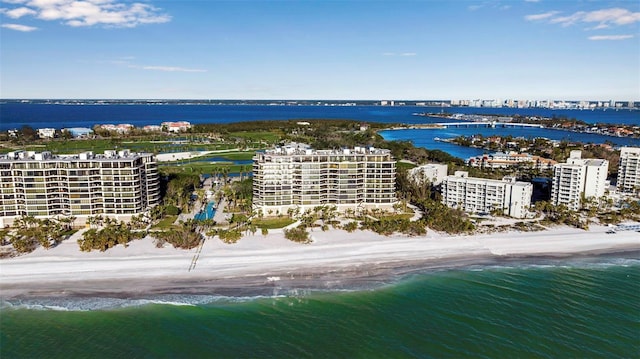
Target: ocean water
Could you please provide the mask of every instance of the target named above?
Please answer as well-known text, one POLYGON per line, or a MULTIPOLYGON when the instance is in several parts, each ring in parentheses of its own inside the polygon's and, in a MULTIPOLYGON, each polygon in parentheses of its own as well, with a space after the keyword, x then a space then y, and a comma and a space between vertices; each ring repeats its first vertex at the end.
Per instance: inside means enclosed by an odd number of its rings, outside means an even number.
POLYGON ((364 288, 335 291, 281 288, 275 296, 239 297, 221 297, 213 293, 198 295, 168 295, 145 299, 78 298, 13 300, 3 303, 0 319, 0 357, 5 358, 299 358, 309 357, 332 358, 465 358, 637 358, 640 354, 640 260, 636 254, 529 262, 517 261, 453 269, 422 271, 404 277, 384 280, 364 288))

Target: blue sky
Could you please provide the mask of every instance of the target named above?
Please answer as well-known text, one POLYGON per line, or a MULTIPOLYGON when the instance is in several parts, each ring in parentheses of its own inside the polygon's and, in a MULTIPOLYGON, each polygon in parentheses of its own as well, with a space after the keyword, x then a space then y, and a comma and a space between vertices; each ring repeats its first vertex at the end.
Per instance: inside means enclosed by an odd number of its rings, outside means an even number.
POLYGON ((41 0, 0 0, 0 98, 91 98, 286 99, 543 99, 640 100, 640 1, 562 1, 540 0, 485 1, 201 1, 41 0))

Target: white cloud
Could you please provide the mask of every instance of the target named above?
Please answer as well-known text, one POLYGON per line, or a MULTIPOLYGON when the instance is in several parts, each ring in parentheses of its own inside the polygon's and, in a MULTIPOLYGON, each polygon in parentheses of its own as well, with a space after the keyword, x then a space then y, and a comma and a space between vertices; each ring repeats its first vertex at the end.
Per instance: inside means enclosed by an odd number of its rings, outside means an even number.
POLYGON ((558 11, 550 11, 548 12, 539 14, 529 15, 525 16, 525 19, 529 21, 537 21, 547 19, 552 17, 559 13, 558 11))
POLYGON ((13 9, 4 11, 5 14, 10 17, 16 19, 26 15, 35 15, 37 12, 29 8, 25 7, 21 7, 13 9))
POLYGON ((601 40, 622 40, 627 39, 634 38, 634 35, 594 35, 596 36, 591 36, 587 38, 590 40, 598 41, 601 40))
POLYGON ((160 71, 169 72, 207 72, 207 70, 201 69, 194 69, 181 67, 165 66, 147 66, 129 65, 130 68, 136 68, 146 70, 160 71))
POLYGON ((35 27, 17 24, 2 24, 0 27, 23 32, 29 32, 37 30, 39 28, 35 27))
POLYGON ((601 29, 616 26, 629 25, 640 21, 640 12, 632 12, 626 9, 618 8, 608 8, 589 12, 581 11, 565 16, 555 16, 560 13, 556 11, 551 11, 546 13, 530 15, 525 16, 525 19, 529 21, 548 20, 549 23, 558 24, 565 27, 580 23, 597 23, 592 29, 601 29))
POLYGON ((536 3, 540 1, 541 0, 524 0, 525 2, 536 3))
POLYGON ((414 52, 406 52, 400 53, 390 52, 386 52, 381 55, 386 56, 397 56, 408 57, 415 56, 418 54, 414 52))
POLYGON ((6 10, 5 14, 10 17, 16 18, 27 15, 33 16, 42 20, 52 21, 59 20, 69 26, 75 27, 94 26, 117 27, 134 27, 142 24, 163 23, 170 21, 171 17, 153 6, 145 3, 131 3, 113 0, 26 0, 4 0, 4 2, 15 4, 23 4, 24 6, 12 9, 6 10))
POLYGON ((603 24, 607 24, 612 23, 618 25, 624 25, 631 24, 635 22, 640 22, 640 12, 632 12, 628 10, 620 8, 609 8, 611 9, 606 9, 594 11, 587 13, 584 17, 583 22, 597 22, 603 24))
POLYGON ((559 24, 560 24, 564 27, 566 27, 574 24, 577 22, 581 21, 581 20, 586 13, 581 11, 567 16, 558 17, 550 19, 550 23, 559 24))

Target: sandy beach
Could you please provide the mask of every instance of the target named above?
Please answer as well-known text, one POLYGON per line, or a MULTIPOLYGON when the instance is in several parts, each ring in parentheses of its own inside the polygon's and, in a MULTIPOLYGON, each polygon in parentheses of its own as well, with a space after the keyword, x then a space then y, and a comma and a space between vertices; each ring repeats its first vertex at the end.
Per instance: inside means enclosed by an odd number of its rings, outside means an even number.
POLYGON ((312 244, 296 244, 285 239, 281 230, 273 231, 266 236, 258 235, 244 237, 236 244, 224 244, 216 238, 208 238, 201 250, 179 250, 172 247, 157 248, 150 237, 130 243, 128 247, 118 246, 105 252, 80 252, 74 237, 70 238, 51 250, 39 248, 31 254, 0 260, 0 296, 7 298, 18 296, 87 295, 98 293, 114 296, 133 296, 154 293, 237 293, 245 290, 254 292, 279 286, 322 288, 338 287, 355 282, 363 282, 393 273, 409 272, 416 268, 452 267, 463 265, 482 264, 499 259, 518 257, 556 257, 640 250, 640 233, 630 231, 607 234, 607 227, 595 226, 588 231, 564 227, 559 227, 539 232, 510 232, 469 236, 447 236, 431 231, 424 237, 382 236, 366 231, 347 232, 340 230, 323 231, 316 229, 311 232, 312 244))

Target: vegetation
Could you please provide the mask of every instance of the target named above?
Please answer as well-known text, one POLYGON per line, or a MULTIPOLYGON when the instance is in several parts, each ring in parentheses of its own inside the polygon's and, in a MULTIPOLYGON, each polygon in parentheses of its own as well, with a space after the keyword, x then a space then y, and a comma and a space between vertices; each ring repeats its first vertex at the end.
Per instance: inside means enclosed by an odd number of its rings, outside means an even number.
POLYGON ((295 219, 288 217, 276 217, 274 218, 263 218, 253 219, 252 222, 255 226, 261 229, 276 229, 285 227, 295 222, 295 219))
POLYGON ((17 253, 28 253, 34 251, 39 245, 47 249, 54 247, 72 233, 71 224, 76 219, 73 217, 66 217, 46 219, 38 219, 32 216, 23 216, 16 219, 13 226, 13 231, 3 231, 3 243, 5 237, 8 237, 8 241, 17 253))
POLYGON ((452 234, 471 232, 475 227, 466 213, 458 209, 450 208, 440 202, 440 194, 434 190, 430 182, 426 180, 421 182, 410 180, 407 175, 407 171, 399 171, 397 174, 397 181, 396 185, 397 189, 403 198, 418 207, 423 214, 422 220, 425 225, 434 230, 439 231, 443 231, 452 234))
POLYGON ((343 225, 343 229, 348 232, 350 233, 358 229, 358 222, 354 221, 351 221, 343 225))
POLYGON ((171 228, 171 227, 175 221, 176 221, 177 217, 176 215, 166 215, 166 216, 153 226, 152 229, 161 230, 165 230, 171 228))
POLYGON ((423 220, 413 222, 408 219, 397 216, 392 216, 388 217, 383 217, 373 221, 370 217, 366 217, 362 223, 360 228, 367 230, 371 230, 379 234, 387 236, 397 232, 413 236, 418 235, 424 235, 427 233, 425 223, 423 220))
POLYGON ((299 226, 294 228, 286 229, 284 231, 284 237, 294 242, 306 244, 311 242, 309 234, 306 230, 306 228, 303 224, 299 226))
POLYGON ((235 243, 241 239, 242 235, 241 231, 237 229, 233 229, 235 230, 219 230, 217 233, 221 241, 225 242, 223 243, 231 244, 235 243))
POLYGON ((180 225, 171 227, 169 230, 160 232, 154 232, 150 234, 156 239, 156 247, 163 247, 166 243, 171 244, 174 248, 189 249, 197 247, 204 240, 204 236, 201 234, 196 221, 190 219, 185 222, 181 222, 180 225))
POLYGON ((104 251, 120 244, 127 246, 132 240, 142 238, 146 232, 138 232, 132 231, 130 224, 112 219, 98 216, 88 218, 88 223, 92 226, 96 226, 99 228, 91 228, 84 232, 78 241, 81 251, 90 251, 95 250, 104 251))
POLYGON ((167 180, 162 181, 164 192, 163 200, 165 206, 165 210, 170 210, 167 214, 172 215, 177 214, 172 207, 176 207, 182 211, 188 212, 191 208, 192 205, 191 196, 194 190, 200 186, 200 179, 198 175, 190 174, 172 174, 167 176, 167 180))

